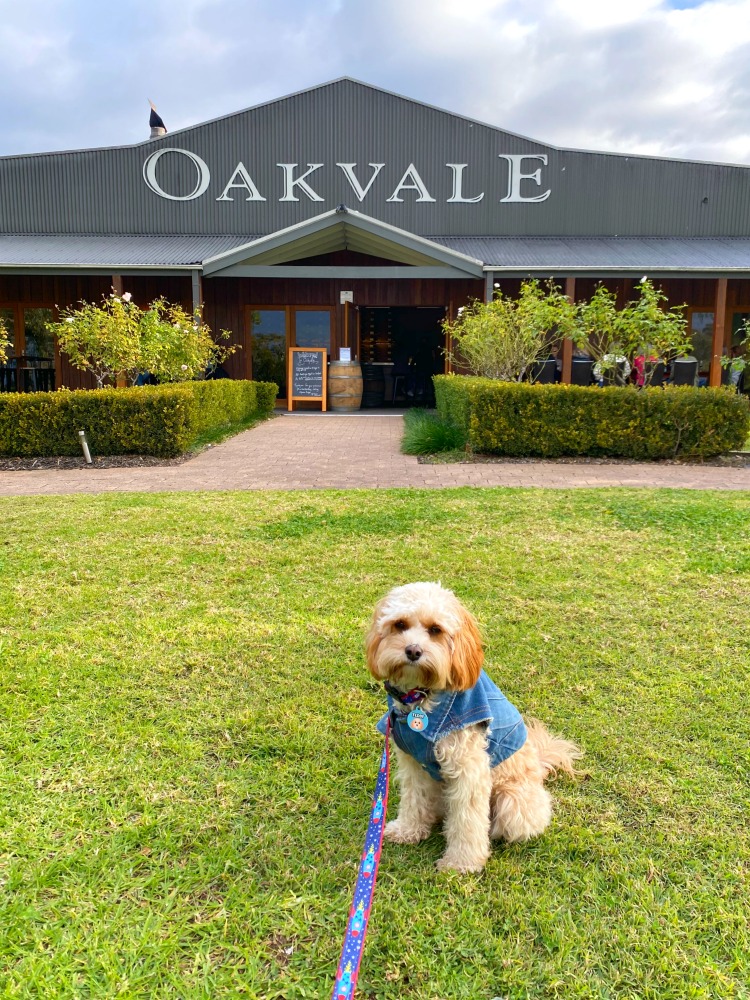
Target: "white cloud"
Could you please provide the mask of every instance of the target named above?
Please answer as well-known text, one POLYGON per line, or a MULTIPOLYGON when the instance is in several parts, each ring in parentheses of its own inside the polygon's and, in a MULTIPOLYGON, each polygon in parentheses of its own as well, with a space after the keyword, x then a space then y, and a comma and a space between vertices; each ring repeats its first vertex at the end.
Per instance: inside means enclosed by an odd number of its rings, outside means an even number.
POLYGON ((134 0, 116 5, 94 4, 92 0, 33 0, 25 5, 5 5, 0 41, 0 96, 5 112, 2 153, 140 141, 147 136, 148 97, 154 100, 170 130, 217 117, 345 74, 389 89, 559 146, 750 162, 750 0, 671 0, 538 0, 533 4, 512 0, 324 0, 312 5, 301 0, 248 0, 134 0))

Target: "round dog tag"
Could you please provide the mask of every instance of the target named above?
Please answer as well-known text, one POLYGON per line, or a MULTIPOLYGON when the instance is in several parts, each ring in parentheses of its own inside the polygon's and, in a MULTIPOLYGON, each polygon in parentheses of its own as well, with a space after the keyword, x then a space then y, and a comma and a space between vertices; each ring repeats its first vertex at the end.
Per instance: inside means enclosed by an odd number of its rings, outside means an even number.
POLYGON ((410 729, 416 732, 420 732, 426 730, 429 724, 428 716, 426 714, 421 708, 416 707, 407 715, 407 723, 410 729))

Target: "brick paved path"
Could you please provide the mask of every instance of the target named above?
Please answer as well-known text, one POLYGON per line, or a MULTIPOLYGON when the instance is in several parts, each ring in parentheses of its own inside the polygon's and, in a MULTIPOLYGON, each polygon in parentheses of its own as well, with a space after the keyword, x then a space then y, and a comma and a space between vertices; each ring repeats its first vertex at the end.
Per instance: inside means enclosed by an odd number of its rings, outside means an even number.
POLYGON ((183 465, 101 470, 92 469, 19 472, 0 472, 0 496, 135 491, 141 492, 264 489, 426 487, 485 486, 590 487, 615 486, 750 490, 750 469, 691 466, 555 464, 541 461, 530 463, 420 465, 416 459, 399 453, 403 418, 398 414, 355 414, 285 413, 206 451, 183 465))

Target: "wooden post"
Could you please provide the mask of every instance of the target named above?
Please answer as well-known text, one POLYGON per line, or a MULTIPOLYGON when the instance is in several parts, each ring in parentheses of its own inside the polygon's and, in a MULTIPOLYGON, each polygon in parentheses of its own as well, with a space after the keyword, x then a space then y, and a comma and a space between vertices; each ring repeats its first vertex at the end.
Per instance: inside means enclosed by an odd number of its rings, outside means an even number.
POLYGON ((198 271, 194 270, 191 275, 192 285, 192 309, 194 314, 201 309, 203 302, 202 277, 198 271))
MULTIPOLYGON (((573 343, 569 338, 565 338, 562 342, 561 373, 561 382, 565 384, 570 384, 572 380, 572 369, 573 343)), ((567 277, 565 283, 565 294, 571 303, 575 302, 575 277, 567 277)))
POLYGON ((485 297, 484 299, 485 303, 492 303, 494 296, 494 273, 488 270, 485 275, 485 297))
MULTIPOLYGON (((445 354, 444 373, 449 374, 453 372, 453 366, 451 354, 454 346, 451 338, 446 330, 445 335, 444 348, 445 354)), ((446 318, 451 322, 455 319, 454 308, 454 302, 450 300, 446 310, 446 318)))
POLYGON ((714 316, 714 323, 712 347, 712 353, 709 372, 709 386, 716 387, 721 386, 721 357, 724 351, 724 338, 727 291, 727 278, 718 278, 717 283, 714 316))

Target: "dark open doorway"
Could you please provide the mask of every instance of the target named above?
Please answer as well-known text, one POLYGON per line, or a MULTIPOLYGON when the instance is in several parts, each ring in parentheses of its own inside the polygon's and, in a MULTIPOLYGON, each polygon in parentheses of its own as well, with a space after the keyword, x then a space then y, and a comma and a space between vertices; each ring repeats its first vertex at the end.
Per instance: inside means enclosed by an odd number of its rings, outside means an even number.
POLYGON ((431 376, 445 372, 444 335, 441 325, 447 311, 442 307, 403 307, 371 308, 363 307, 360 311, 360 359, 362 363, 364 388, 362 406, 368 408, 391 405, 402 406, 434 406, 434 389, 431 376))

